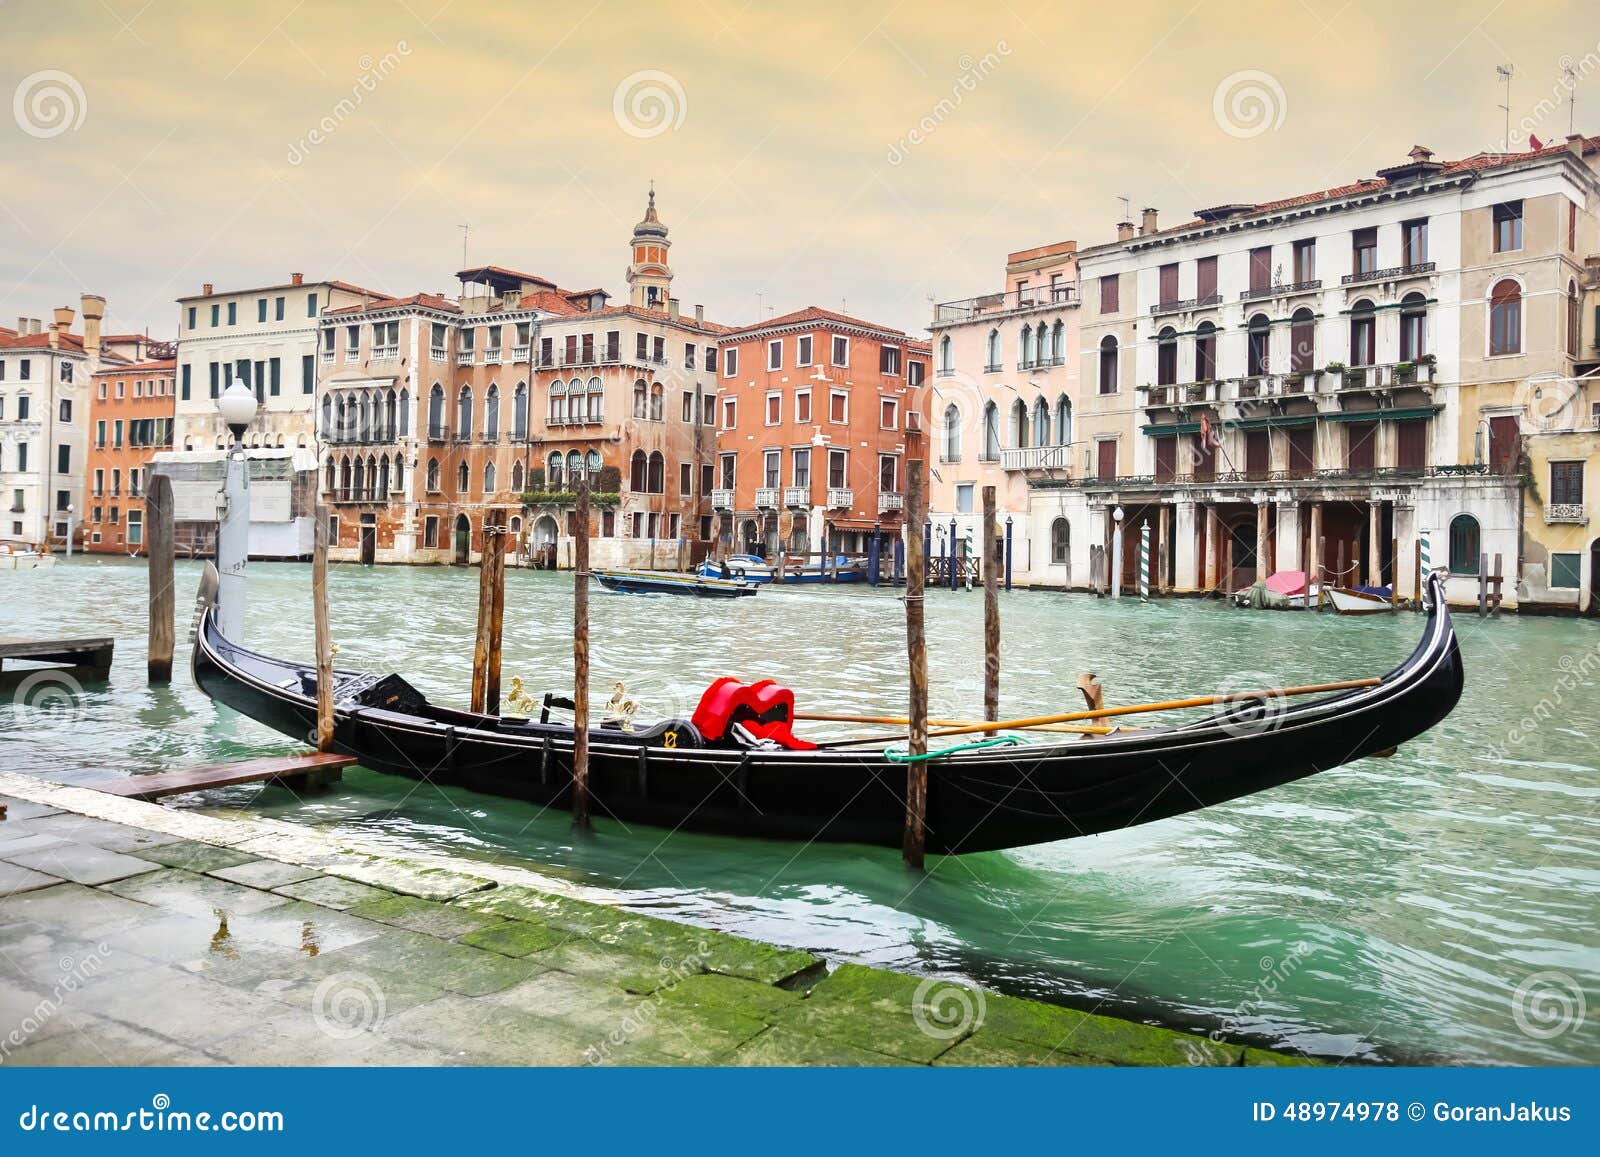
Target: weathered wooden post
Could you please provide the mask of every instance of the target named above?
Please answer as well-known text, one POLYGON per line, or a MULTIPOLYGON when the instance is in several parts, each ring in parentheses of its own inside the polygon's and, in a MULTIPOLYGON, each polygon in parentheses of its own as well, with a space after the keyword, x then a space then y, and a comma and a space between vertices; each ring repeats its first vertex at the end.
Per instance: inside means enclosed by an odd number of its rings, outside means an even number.
POLYGON ((588 612, 590 495, 586 477, 578 485, 575 521, 574 616, 574 726, 572 810, 575 824, 582 828, 590 827, 588 779, 589 657, 589 635, 588 612))
POLYGON ((171 481, 165 473, 150 475, 146 498, 145 529, 148 560, 149 607, 147 676, 149 684, 170 683, 175 641, 175 594, 173 582, 174 556, 174 511, 171 481))
POLYGON ((982 562, 984 598, 984 635, 985 655, 984 678, 984 719, 989 720, 998 719, 999 697, 1000 625, 998 594, 1000 561, 994 548, 997 540, 996 486, 985 485, 982 495, 982 528, 984 548, 981 558, 982 562))
POLYGON ((909 672, 908 751, 905 823, 903 837, 903 859, 908 868, 920 870, 924 867, 927 773, 925 756, 927 748, 927 675, 924 615, 925 565, 925 544, 920 530, 924 520, 923 461, 918 459, 908 462, 908 512, 907 583, 905 598, 909 672))
POLYGON ((1487 616, 1488 574, 1488 557, 1487 552, 1481 552, 1478 570, 1478 617, 1481 619, 1487 616))
POLYGON ((485 514, 482 530, 483 544, 480 560, 480 588, 471 695, 471 710, 480 713, 498 713, 503 604, 504 542, 503 512, 490 511, 485 514))
POLYGON ((1397 607, 1399 600, 1399 566, 1398 537, 1392 535, 1390 545, 1391 605, 1397 607))
POLYGON ((1494 559, 1494 569, 1492 577, 1492 588, 1490 595, 1493 616, 1499 618, 1502 596, 1503 573, 1502 568, 1503 557, 1501 553, 1497 552, 1494 559))
POLYGON ((332 645, 330 633, 327 587, 328 546, 328 520, 325 506, 318 502, 314 508, 315 523, 313 540, 312 581, 315 651, 317 674, 317 720, 315 738, 317 750, 332 751, 334 735, 332 645))

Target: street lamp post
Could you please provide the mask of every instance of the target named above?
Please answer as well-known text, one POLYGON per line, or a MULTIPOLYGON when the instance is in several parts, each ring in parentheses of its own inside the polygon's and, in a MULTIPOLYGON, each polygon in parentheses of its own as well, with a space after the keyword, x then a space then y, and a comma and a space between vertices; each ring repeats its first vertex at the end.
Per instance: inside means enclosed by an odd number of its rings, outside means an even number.
POLYGON ((234 641, 242 640, 245 606, 245 576, 249 547, 250 506, 248 462, 243 444, 243 433, 256 414, 257 402, 252 390, 236 381, 220 396, 218 409, 232 436, 232 441, 226 452, 224 485, 218 503, 218 529, 216 549, 216 563, 219 577, 217 618, 222 634, 234 641))
POLYGON ((1110 592, 1112 599, 1120 598, 1120 585, 1122 569, 1122 524, 1124 517, 1124 509, 1118 505, 1113 511, 1114 525, 1113 529, 1110 592))
POLYGON ((66 506, 66 546, 65 550, 66 556, 71 558, 73 551, 74 517, 74 505, 70 503, 66 506))

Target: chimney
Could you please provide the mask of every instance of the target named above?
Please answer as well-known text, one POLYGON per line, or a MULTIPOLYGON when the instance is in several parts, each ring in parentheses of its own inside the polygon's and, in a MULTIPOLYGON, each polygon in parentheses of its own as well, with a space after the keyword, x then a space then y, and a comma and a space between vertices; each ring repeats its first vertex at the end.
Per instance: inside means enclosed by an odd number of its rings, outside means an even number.
POLYGON ((42 324, 40 319, 36 318, 29 318, 29 335, 39 335, 42 330, 42 324))
POLYGON ((101 343, 101 326, 105 311, 105 297, 93 294, 81 294, 80 304, 84 322, 83 343, 86 355, 93 361, 97 361, 100 353, 101 343))
POLYGON ((695 307, 695 319, 697 326, 704 326, 704 306, 698 303, 695 307))
POLYGON ((213 292, 213 283, 204 283, 202 287, 202 296, 211 296, 213 292))
POLYGON ((303 273, 297 272, 291 273, 291 285, 296 287, 304 285, 303 273))
POLYGON ((1147 207, 1142 210, 1142 222, 1138 234, 1142 236, 1155 233, 1158 229, 1157 222, 1157 208, 1147 207))
POLYGON ((1130 240, 1135 236, 1135 227, 1133 222, 1124 220, 1118 223, 1116 227, 1117 231, 1117 241, 1122 242, 1130 240))
POLYGON ((680 316, 680 301, 675 297, 669 297, 668 302, 668 316, 670 320, 676 322, 680 316))
POLYGON ((25 316, 19 315, 17 319, 16 332, 19 337, 28 335, 28 323, 29 319, 25 316))

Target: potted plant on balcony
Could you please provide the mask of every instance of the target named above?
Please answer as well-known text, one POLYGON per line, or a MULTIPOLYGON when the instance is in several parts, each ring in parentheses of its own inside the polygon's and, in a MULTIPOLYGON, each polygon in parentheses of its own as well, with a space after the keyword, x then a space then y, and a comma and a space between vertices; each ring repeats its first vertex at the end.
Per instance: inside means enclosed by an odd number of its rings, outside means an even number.
POLYGON ((1207 400, 1208 382, 1194 382, 1186 384, 1185 395, 1187 401, 1193 403, 1207 400))
POLYGON ((1397 362, 1393 367, 1394 380, 1399 383, 1408 383, 1415 380, 1416 372, 1416 363, 1409 361, 1397 362))

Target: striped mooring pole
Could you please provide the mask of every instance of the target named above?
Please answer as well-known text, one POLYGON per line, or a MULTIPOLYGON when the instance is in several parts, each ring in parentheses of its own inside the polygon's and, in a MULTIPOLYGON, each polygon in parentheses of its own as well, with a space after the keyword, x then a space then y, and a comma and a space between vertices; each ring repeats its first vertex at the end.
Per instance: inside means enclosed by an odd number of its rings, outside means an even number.
POLYGON ((1140 600, 1148 603, 1150 591, 1150 526, 1147 519, 1141 527, 1139 554, 1139 574, 1140 600))
POLYGON ((1430 550, 1430 530, 1424 529, 1419 532, 1420 554, 1420 565, 1423 577, 1431 571, 1430 550))

